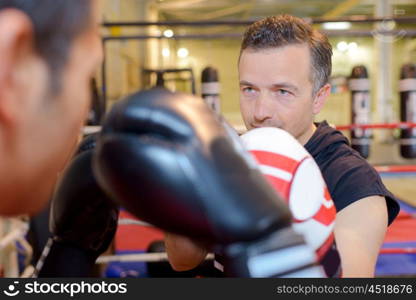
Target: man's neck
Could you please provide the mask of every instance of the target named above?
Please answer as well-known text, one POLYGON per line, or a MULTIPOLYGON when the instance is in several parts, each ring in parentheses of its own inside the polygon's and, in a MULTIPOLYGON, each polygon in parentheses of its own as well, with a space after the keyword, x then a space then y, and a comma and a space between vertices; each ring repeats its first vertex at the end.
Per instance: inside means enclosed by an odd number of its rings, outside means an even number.
POLYGON ((297 139, 299 143, 304 146, 309 140, 313 135, 316 130, 316 127, 314 123, 312 123, 308 130, 300 136, 297 139))

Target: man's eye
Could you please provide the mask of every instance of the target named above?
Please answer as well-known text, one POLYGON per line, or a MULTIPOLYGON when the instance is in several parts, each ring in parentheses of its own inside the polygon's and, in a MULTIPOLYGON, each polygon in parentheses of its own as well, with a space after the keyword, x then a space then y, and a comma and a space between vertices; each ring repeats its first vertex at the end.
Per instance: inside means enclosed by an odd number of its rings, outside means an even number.
POLYGON ((289 91, 282 89, 280 89, 277 91, 279 95, 288 95, 291 93, 289 91))
POLYGON ((253 88, 249 87, 245 87, 241 90, 245 93, 253 93, 255 90, 253 88))

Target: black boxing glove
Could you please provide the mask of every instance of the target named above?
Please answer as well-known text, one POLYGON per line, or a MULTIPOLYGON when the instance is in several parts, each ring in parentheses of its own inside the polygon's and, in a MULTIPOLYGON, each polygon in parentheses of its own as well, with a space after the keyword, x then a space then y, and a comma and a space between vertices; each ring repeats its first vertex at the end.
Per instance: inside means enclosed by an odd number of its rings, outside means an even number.
POLYGON ((119 211, 117 205, 112 201, 108 197, 98 185, 92 172, 91 162, 96 140, 96 133, 85 138, 80 144, 77 152, 64 173, 59 183, 52 199, 49 225, 52 236, 45 247, 36 269, 35 276, 42 277, 85 277, 90 276, 96 260, 109 246, 116 232, 119 211))
POLYGON ((225 271, 228 276, 247 277, 270 277, 290 275, 299 270, 310 276, 322 276, 321 272, 314 267, 315 259, 314 252, 304 244, 303 238, 291 230, 291 216, 287 207, 258 170, 247 161, 218 119, 200 98, 156 89, 135 94, 115 105, 104 123, 93 164, 94 172, 99 183, 109 194, 134 215, 164 230, 186 236, 210 246, 225 257, 225 271))

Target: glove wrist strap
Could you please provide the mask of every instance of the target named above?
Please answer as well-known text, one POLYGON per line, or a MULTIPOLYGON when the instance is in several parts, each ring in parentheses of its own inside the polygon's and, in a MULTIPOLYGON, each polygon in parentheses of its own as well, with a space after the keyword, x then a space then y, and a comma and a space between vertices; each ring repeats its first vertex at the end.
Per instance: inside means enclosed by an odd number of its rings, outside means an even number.
POLYGON ((287 228, 278 231, 260 240, 250 242, 234 244, 227 246, 224 252, 225 261, 224 268, 227 277, 258 277, 262 278, 285 277, 324 277, 323 272, 321 267, 316 265, 316 256, 314 251, 306 244, 301 236, 294 232, 292 228, 287 228))

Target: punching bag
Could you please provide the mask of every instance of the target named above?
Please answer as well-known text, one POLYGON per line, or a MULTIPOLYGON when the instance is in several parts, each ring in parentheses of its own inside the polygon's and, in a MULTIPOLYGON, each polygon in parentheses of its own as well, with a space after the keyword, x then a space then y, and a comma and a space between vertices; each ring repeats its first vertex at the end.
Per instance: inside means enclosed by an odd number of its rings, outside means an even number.
POLYGON ((212 67, 206 67, 202 72, 201 79, 202 83, 201 90, 202 97, 204 100, 212 110, 219 114, 220 112, 220 86, 219 82, 218 73, 216 69, 212 67))
MULTIPOLYGON (((416 123, 416 64, 406 64, 402 66, 399 84, 400 100, 400 117, 402 122, 407 122, 416 123)), ((402 129, 400 137, 400 153, 402 157, 407 158, 416 158, 416 128, 410 128, 406 129, 402 129)))
MULTIPOLYGON (((370 83, 366 67, 362 65, 353 67, 349 81, 349 88, 351 92, 351 124, 370 124, 371 109, 370 88, 370 83)), ((368 158, 370 151, 370 147, 371 131, 368 129, 356 128, 351 130, 351 144, 352 148, 359 152, 362 157, 368 158)))

